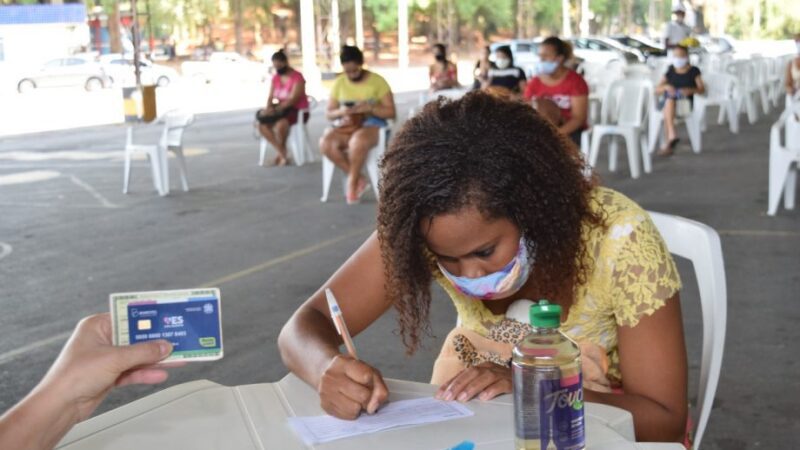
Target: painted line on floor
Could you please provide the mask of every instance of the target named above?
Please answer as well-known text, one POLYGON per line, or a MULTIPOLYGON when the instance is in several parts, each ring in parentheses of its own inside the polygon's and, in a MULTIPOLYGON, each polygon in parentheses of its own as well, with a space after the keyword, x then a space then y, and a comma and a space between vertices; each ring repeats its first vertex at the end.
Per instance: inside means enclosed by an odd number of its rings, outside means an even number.
POLYGON ((357 229, 349 233, 335 237, 319 243, 261 263, 251 267, 202 284, 201 287, 217 287, 222 284, 242 278, 268 269, 282 263, 313 253, 317 251, 331 246, 342 241, 365 233, 375 228, 371 226, 357 229))
MULTIPOLYGON (((263 262, 254 266, 236 272, 210 281, 201 283, 200 286, 219 286, 226 283, 240 279, 253 274, 267 270, 278 265, 313 253, 332 246, 343 241, 367 233, 375 228, 371 226, 357 229, 350 232, 286 254, 263 262)), ((0 365, 1 365, 17 357, 25 355, 44 347, 58 343, 63 344, 71 334, 72 330, 60 334, 36 341, 13 350, 0 354, 0 365)))
POLYGON ((56 171, 46 170, 36 170, 34 171, 22 172, 5 175, 0 175, 0 186, 38 182, 53 179, 58 177, 62 174, 56 171))
POLYGON ((788 231, 759 230, 718 230, 719 235, 736 236, 761 237, 800 237, 800 232, 788 231))
POLYGON ((119 208, 119 206, 109 201, 93 187, 91 185, 74 175, 69 175, 73 183, 87 191, 91 195, 105 208, 119 208))
POLYGON ((6 257, 12 253, 13 249, 11 245, 3 242, 0 242, 0 260, 1 260, 6 257))

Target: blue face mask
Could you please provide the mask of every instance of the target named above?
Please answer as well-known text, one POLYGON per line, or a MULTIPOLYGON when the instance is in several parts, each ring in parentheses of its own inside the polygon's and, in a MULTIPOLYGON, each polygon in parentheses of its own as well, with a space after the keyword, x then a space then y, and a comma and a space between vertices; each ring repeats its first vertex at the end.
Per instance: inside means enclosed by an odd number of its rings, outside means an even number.
POLYGON ((688 64, 688 62, 687 58, 675 57, 673 60, 672 64, 676 69, 680 69, 684 67, 688 64))
POLYGON ((559 66, 559 61, 539 61, 537 64, 537 74, 549 75, 553 74, 557 70, 559 66))
POLYGON ((521 289, 528 279, 531 271, 531 264, 529 260, 527 247, 524 238, 521 238, 517 255, 504 267, 500 271, 477 278, 458 277, 450 273, 440 264, 438 266, 442 273, 458 291, 466 295, 484 300, 500 299, 509 297, 521 289))

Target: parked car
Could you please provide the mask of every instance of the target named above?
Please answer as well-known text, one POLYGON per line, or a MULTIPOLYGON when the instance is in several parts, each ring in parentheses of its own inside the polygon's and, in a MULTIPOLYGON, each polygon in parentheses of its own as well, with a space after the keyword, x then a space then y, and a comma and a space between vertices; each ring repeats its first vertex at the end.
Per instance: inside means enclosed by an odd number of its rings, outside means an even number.
POLYGON ((70 57, 55 59, 47 62, 39 68, 28 71, 20 75, 16 85, 18 92, 23 93, 39 88, 50 87, 82 87, 88 91, 98 90, 111 86, 111 81, 101 65, 88 57, 74 56, 70 57))
POLYGON ((596 37, 575 37, 567 38, 572 44, 575 55, 587 62, 594 63, 605 64, 614 60, 618 60, 624 63, 631 64, 639 63, 644 61, 644 56, 626 48, 614 40, 608 38, 596 37))
POLYGON ((539 61, 538 50, 540 40, 527 40, 516 39, 497 42, 490 45, 491 54, 489 59, 494 61, 494 53, 497 48, 505 45, 510 47, 514 58, 514 64, 525 71, 527 77, 533 76, 536 70, 536 66, 539 61))
POLYGON ((207 83, 215 81, 252 81, 265 82, 269 77, 269 66, 263 63, 252 62, 236 52, 214 52, 209 57, 207 61, 190 61, 184 62, 181 66, 182 74, 187 77, 207 83))
MULTIPOLYGON (((135 77, 134 62, 131 56, 127 55, 112 54, 100 56, 100 63, 115 85, 126 87, 135 86, 135 77)), ((140 59, 139 64, 142 84, 147 85, 156 85, 160 87, 167 86, 179 78, 178 72, 169 67, 154 64, 146 59, 140 59)))
POLYGON ((608 37, 629 48, 634 49, 642 53, 646 59, 653 57, 665 57, 667 54, 666 50, 663 46, 644 37, 637 37, 625 35, 615 35, 608 37))

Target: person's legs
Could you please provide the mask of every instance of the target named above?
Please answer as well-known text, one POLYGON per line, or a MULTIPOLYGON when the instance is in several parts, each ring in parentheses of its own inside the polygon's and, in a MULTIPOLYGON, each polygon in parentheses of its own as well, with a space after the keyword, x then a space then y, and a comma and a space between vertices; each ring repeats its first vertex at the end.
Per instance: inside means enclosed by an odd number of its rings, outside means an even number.
POLYGON ((662 112, 664 119, 664 126, 666 138, 666 145, 659 150, 658 154, 662 156, 667 156, 671 155, 677 142, 675 122, 675 99, 666 99, 662 112))
POLYGON ((361 171, 369 151, 378 144, 380 127, 363 127, 356 131, 350 139, 348 145, 348 152, 350 167, 348 181, 348 198, 351 200, 356 200, 365 182, 361 180, 361 171))
POLYGON ((286 165, 288 162, 288 153, 286 145, 290 127, 290 122, 285 118, 278 121, 274 126, 274 132, 276 140, 279 144, 276 148, 279 154, 275 161, 275 165, 286 165))
POLYGON ((334 129, 328 129, 320 139, 319 144, 320 152, 331 161, 339 168, 347 174, 350 170, 350 164, 347 155, 345 151, 347 147, 349 136, 339 133, 334 129))

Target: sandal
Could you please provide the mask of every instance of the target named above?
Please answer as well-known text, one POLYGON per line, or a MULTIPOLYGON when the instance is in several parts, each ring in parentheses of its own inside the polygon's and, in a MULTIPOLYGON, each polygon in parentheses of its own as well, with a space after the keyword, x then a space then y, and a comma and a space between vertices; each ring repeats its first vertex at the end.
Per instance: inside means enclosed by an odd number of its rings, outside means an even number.
POLYGON ((362 198, 369 189, 371 187, 369 182, 367 182, 362 176, 358 182, 358 186, 355 193, 348 192, 347 197, 347 204, 350 205, 359 204, 362 198))

